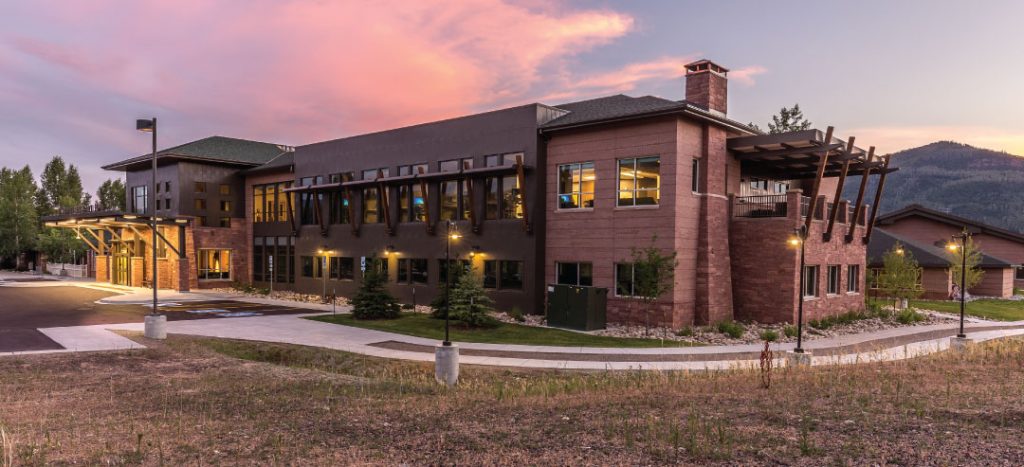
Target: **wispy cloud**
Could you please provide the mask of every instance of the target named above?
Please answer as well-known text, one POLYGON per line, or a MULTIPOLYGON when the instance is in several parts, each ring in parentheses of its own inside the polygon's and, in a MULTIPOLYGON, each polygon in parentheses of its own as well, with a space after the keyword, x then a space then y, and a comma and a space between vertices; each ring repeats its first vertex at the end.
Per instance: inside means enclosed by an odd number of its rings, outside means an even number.
POLYGON ((768 72, 767 68, 759 65, 753 65, 732 70, 727 74, 732 82, 736 82, 748 86, 752 86, 756 83, 754 77, 768 72))

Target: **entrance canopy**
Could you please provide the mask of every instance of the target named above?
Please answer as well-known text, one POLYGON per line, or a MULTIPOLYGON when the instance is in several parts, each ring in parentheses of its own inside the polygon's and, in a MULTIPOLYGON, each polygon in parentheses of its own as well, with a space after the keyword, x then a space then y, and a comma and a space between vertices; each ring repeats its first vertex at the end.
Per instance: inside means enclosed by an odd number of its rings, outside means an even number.
MULTIPOLYGON (((122 211, 93 211, 89 210, 43 217, 45 227, 73 229, 82 241, 99 255, 109 254, 113 242, 125 242, 122 238, 125 232, 133 232, 135 240, 152 236, 150 229, 153 221, 152 217, 144 214, 126 213, 122 211)), ((156 236, 180 258, 184 258, 185 228, 189 222, 187 218, 157 217, 155 219, 158 227, 156 236), (177 226, 178 234, 174 242, 169 241, 164 234, 168 229, 177 226)))

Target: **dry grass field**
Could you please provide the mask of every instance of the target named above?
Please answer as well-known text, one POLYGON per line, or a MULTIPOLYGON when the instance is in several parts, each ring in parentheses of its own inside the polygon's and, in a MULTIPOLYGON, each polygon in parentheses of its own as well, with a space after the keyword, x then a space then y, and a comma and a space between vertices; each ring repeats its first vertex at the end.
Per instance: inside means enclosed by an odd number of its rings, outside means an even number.
POLYGON ((771 389, 762 389, 757 371, 702 373, 602 373, 527 371, 463 367, 463 385, 450 391, 432 382, 432 365, 390 361, 301 347, 174 337, 145 351, 0 358, 0 426, 3 430, 0 465, 86 464, 129 465, 288 464, 323 465, 358 464, 516 464, 527 465, 634 464, 945 465, 981 464, 1022 465, 1024 454, 1024 341, 1012 340, 980 346, 963 355, 948 353, 904 362, 807 369, 775 370, 771 389))

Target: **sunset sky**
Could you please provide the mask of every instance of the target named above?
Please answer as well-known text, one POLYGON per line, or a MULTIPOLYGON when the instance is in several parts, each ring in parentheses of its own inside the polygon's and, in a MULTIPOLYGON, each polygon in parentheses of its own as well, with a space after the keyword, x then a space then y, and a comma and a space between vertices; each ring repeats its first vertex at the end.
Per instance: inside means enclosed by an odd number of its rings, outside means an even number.
POLYGON ((0 165, 19 167, 29 162, 37 173, 48 158, 59 154, 79 166, 89 191, 116 173, 100 171, 99 165, 147 152, 148 138, 134 130, 134 118, 159 117, 161 148, 215 134, 295 145, 531 102, 557 103, 619 93, 683 99, 683 64, 697 58, 709 58, 730 69, 729 117, 764 124, 780 107, 798 102, 817 127, 830 126, 886 153, 946 139, 1024 155, 1024 2, 1017 1, 697 2, 669 1, 468 0, 366 1, 235 0, 115 1, 0 0, 0 165))

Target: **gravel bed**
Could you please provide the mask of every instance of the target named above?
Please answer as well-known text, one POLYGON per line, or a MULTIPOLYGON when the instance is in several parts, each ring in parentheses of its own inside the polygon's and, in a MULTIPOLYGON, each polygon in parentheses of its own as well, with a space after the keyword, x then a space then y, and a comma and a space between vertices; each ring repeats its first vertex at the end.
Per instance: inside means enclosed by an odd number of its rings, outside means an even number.
MULTIPOLYGON (((305 294, 284 290, 276 290, 268 294, 254 293, 256 292, 248 293, 230 288, 215 288, 210 290, 220 293, 231 294, 246 297, 251 297, 272 299, 304 303, 315 303, 320 304, 324 303, 320 294, 305 294)), ((341 297, 337 297, 337 305, 341 306, 345 306, 349 304, 348 298, 341 297)))

